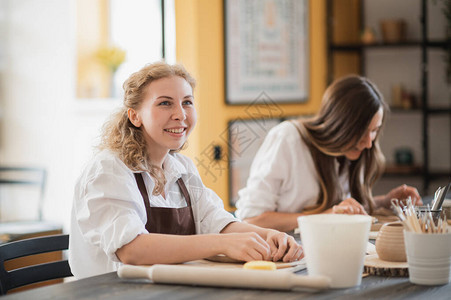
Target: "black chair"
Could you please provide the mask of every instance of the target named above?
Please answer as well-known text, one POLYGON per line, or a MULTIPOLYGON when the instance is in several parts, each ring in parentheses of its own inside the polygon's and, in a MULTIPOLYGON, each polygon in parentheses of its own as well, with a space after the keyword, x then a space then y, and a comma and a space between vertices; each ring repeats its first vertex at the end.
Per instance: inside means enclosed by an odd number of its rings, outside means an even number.
POLYGON ((0 246, 0 295, 4 295, 8 291, 14 288, 34 283, 48 280, 57 279, 73 276, 71 272, 69 264, 67 260, 56 261, 30 266, 8 271, 5 268, 5 261, 21 257, 50 252, 57 251, 67 250, 69 243, 69 235, 65 234, 55 235, 32 238, 4 244, 0 246))

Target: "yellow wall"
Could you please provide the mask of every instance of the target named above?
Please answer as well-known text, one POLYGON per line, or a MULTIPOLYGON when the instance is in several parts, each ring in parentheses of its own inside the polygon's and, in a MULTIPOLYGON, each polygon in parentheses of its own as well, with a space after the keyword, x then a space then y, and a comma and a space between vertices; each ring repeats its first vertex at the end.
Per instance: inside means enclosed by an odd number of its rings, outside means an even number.
MULTIPOLYGON (((194 162, 198 167, 205 185, 215 191, 224 201, 225 207, 229 210, 234 210, 228 204, 228 174, 226 157, 227 145, 221 138, 226 132, 229 120, 239 118, 249 118, 249 114, 244 111, 245 106, 229 106, 225 104, 224 91, 223 0, 175 0, 176 24, 176 53, 177 61, 183 64, 196 77, 198 84, 195 94, 198 116, 198 124, 190 139, 188 148, 184 153, 192 158, 194 162), (213 145, 221 145, 224 157, 217 165, 213 165, 207 172, 199 164, 212 157, 206 157, 205 153, 211 153, 213 145)), ((283 111, 283 116, 289 116, 315 113, 319 107, 322 94, 326 86, 326 55, 325 0, 309 0, 310 68, 310 85, 309 98, 305 103, 297 104, 284 104, 279 106, 283 111)))
POLYGON ((110 75, 107 69, 98 62, 94 54, 100 47, 108 44, 108 0, 102 0, 96 1, 88 0, 76 0, 77 8, 77 98, 88 98, 109 97, 109 90, 108 88, 110 75))

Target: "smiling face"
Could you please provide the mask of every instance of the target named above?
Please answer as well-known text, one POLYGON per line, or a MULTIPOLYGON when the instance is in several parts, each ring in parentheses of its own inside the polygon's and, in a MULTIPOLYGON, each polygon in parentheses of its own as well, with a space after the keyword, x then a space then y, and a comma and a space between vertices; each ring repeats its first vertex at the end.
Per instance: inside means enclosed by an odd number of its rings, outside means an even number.
POLYGON ((184 78, 177 76, 171 76, 152 81, 146 88, 143 101, 138 110, 130 108, 128 111, 129 118, 135 127, 141 127, 145 138, 150 158, 153 163, 161 164, 169 151, 179 149, 185 143, 197 120, 192 87, 184 78))
POLYGON ((351 161, 356 160, 360 157, 361 153, 366 149, 370 149, 382 125, 383 117, 384 112, 382 106, 376 113, 373 117, 368 128, 367 129, 364 134, 357 143, 351 149, 344 152, 345 157, 351 161))

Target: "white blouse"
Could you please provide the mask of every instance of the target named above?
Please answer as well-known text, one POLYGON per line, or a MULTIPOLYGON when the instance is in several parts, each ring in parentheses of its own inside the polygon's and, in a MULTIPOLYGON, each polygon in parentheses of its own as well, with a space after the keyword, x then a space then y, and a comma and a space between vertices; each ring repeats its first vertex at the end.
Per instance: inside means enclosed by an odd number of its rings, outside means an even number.
MULTIPOLYGON (((140 234, 148 233, 145 227, 147 220, 143 198, 139 191, 133 172, 114 154, 108 151, 102 151, 87 165, 78 180, 75 189, 71 219, 69 250, 69 261, 72 272, 76 278, 83 278, 117 270, 121 263, 115 254, 117 250, 134 239, 140 234)), ((176 182, 181 176, 190 195, 197 234, 218 233, 228 224, 238 220, 224 209, 222 200, 211 190, 204 186, 196 168, 192 161, 182 154, 168 154, 163 164, 166 181, 165 190, 166 200, 161 195, 153 196, 154 181, 148 173, 143 173, 143 177, 149 196, 150 206, 179 208, 187 205, 176 182)))
MULTIPOLYGON (((263 143, 257 153, 251 166, 250 175, 247 182, 247 186, 239 191, 239 199, 236 204, 236 216, 241 219, 255 217, 267 211, 286 212, 291 213, 302 212, 304 208, 315 204, 320 191, 320 186, 317 172, 310 151, 293 123, 286 121, 276 126, 269 131, 263 143)), ((350 197, 347 171, 338 178, 346 198, 350 197)), ((340 167, 336 162, 336 168, 340 167)))

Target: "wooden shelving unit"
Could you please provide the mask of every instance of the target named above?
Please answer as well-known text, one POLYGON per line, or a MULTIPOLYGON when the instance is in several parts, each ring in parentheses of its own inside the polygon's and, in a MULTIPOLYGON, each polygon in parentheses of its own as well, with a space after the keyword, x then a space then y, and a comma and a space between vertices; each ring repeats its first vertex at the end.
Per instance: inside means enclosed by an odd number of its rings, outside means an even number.
MULTIPOLYGON (((360 34, 365 26, 363 0, 327 0, 328 72, 328 79, 331 83, 334 79, 350 73, 356 73, 366 75, 365 64, 365 51, 383 49, 397 51, 408 48, 417 49, 421 52, 418 64, 418 70, 421 80, 421 86, 417 101, 417 106, 409 109, 394 107, 391 110, 393 114, 405 114, 409 113, 421 115, 421 130, 420 134, 423 165, 405 166, 391 165, 386 168, 385 176, 416 176, 422 179, 422 191, 426 194, 433 192, 430 183, 433 178, 442 177, 451 177, 451 166, 446 166, 441 171, 431 170, 430 163, 430 133, 429 122, 432 117, 446 115, 450 117, 450 129, 451 127, 451 100, 448 106, 431 106, 429 96, 429 71, 428 51, 432 49, 447 51, 451 51, 451 40, 428 40, 428 0, 422 0, 411 4, 421 3, 419 23, 420 29, 420 39, 409 40, 393 43, 376 42, 369 44, 361 43, 360 34)), ((446 134, 451 135, 449 127, 446 134)), ((393 61, 394 67, 397 61, 393 61)))

